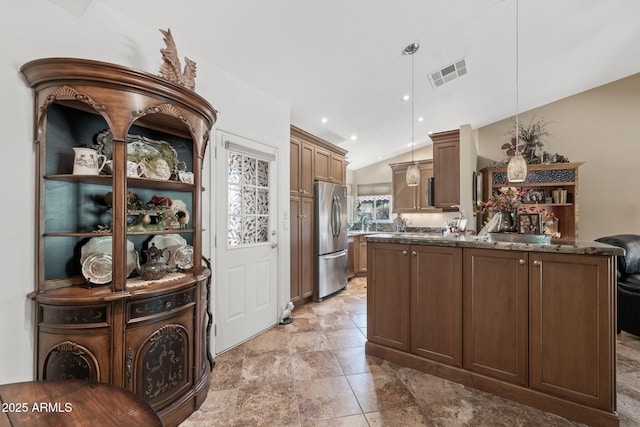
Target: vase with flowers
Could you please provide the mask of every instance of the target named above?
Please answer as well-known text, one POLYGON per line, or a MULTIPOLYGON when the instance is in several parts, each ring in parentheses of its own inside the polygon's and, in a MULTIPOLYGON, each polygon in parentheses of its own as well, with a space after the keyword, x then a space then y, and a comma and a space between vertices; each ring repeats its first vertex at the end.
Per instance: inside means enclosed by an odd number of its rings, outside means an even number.
POLYGON ((498 227, 498 231, 505 232, 515 231, 516 227, 516 223, 515 218, 518 210, 521 206, 523 193, 521 189, 514 187, 502 187, 497 191, 492 193, 488 200, 482 203, 479 210, 475 213, 491 217, 496 214, 501 216, 498 227))

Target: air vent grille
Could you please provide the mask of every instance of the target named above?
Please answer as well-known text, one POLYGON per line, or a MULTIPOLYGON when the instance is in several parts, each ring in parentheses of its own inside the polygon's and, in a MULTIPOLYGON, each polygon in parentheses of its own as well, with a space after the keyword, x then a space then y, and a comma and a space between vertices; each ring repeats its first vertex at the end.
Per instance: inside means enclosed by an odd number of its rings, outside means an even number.
POLYGON ((432 86, 436 88, 445 84, 457 78, 467 74, 466 58, 462 58, 436 71, 429 73, 429 80, 432 86))

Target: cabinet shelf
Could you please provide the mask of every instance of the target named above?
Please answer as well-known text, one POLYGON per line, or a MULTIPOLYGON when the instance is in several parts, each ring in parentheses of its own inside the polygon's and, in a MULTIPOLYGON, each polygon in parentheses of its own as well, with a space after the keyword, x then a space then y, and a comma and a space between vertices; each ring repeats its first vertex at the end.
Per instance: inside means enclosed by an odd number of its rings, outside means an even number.
MULTIPOLYGON (((501 187, 515 187, 533 193, 540 193, 542 197, 531 201, 539 200, 544 201, 551 197, 554 190, 566 190, 566 203, 523 203, 524 208, 544 208, 554 215, 557 220, 557 231, 562 239, 574 240, 578 238, 578 224, 579 218, 578 214, 579 192, 579 168, 583 162, 576 162, 572 163, 542 164, 529 164, 526 181, 522 183, 509 183, 507 179, 506 167, 487 167, 481 170, 483 177, 483 201, 487 201, 491 194, 499 192, 501 187)), ((482 228, 481 217, 477 225, 478 229, 482 228)))
MULTIPOLYGON (((178 181, 151 179, 153 178, 133 178, 129 177, 127 180, 127 186, 130 188, 153 189, 160 189, 165 190, 191 192, 194 188, 194 184, 186 183, 178 181)), ((85 175, 63 174, 56 174, 54 175, 46 175, 43 179, 58 181, 93 184, 100 185, 111 186, 112 182, 112 175, 85 175)))

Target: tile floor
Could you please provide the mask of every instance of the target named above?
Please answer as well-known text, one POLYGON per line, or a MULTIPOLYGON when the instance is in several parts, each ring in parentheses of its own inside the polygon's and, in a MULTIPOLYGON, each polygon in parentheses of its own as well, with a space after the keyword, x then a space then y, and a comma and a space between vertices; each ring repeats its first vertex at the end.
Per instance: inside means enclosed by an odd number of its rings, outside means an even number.
MULTIPOLYGON (((313 426, 317 427, 354 426, 575 426, 580 425, 560 417, 443 379, 407 368, 364 354, 366 335, 366 278, 356 278, 349 282, 347 289, 321 303, 311 303, 294 311, 292 324, 278 326, 216 357, 216 365, 212 373, 211 386, 206 402, 180 426, 313 426)), ((640 426, 640 339, 624 333, 618 337, 618 411, 621 417, 621 426, 640 426)))

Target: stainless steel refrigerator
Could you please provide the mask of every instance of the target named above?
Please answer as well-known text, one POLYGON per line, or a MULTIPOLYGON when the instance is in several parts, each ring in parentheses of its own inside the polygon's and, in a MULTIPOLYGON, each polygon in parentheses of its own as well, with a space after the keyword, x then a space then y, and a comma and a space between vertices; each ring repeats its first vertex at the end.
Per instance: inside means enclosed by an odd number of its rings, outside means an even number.
POLYGON ((346 287, 347 281, 347 218, 346 214, 347 202, 347 188, 341 185, 319 181, 315 183, 315 260, 315 282, 313 300, 318 301, 346 287))

